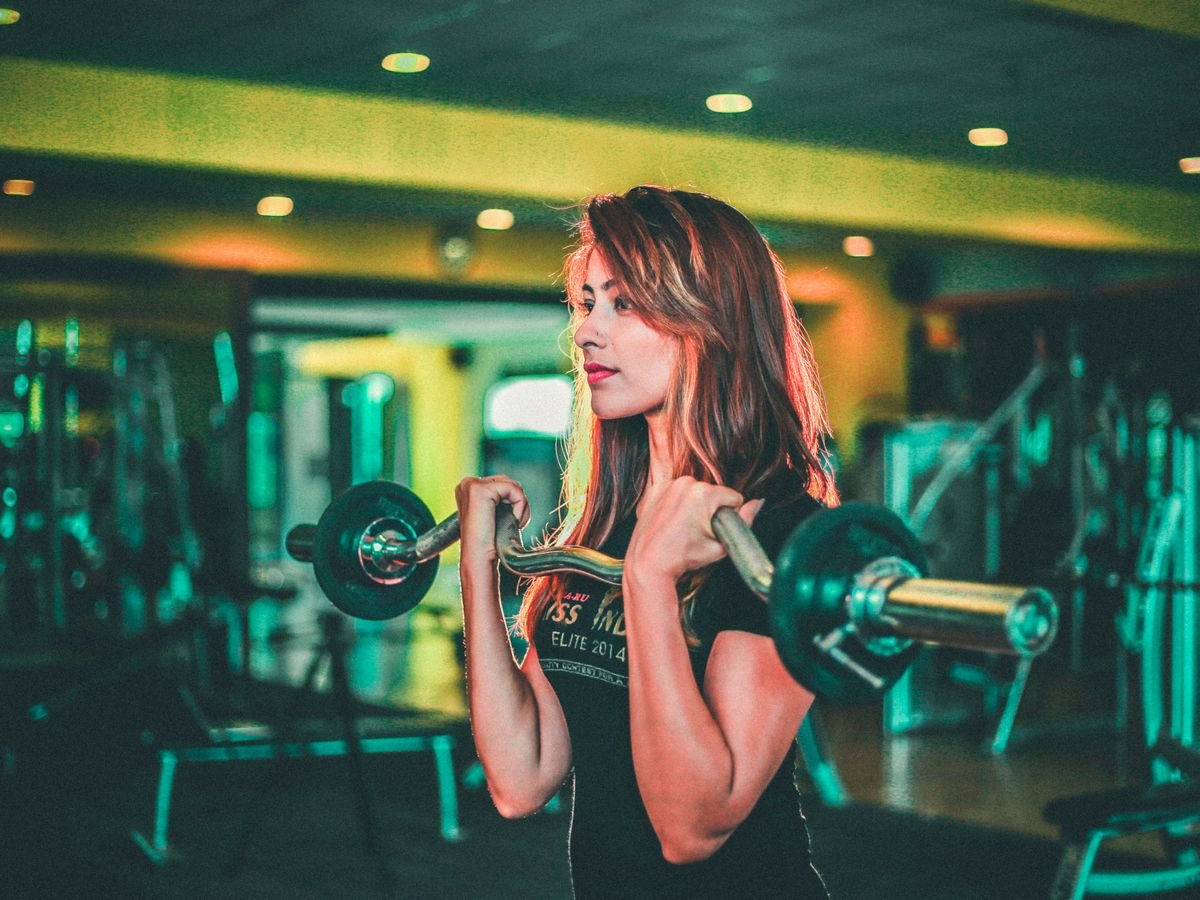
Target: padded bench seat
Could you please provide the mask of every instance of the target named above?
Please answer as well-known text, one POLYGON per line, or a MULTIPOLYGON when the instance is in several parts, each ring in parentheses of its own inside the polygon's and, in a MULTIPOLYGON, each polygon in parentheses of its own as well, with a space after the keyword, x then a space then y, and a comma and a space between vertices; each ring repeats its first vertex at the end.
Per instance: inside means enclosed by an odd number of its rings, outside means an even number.
POLYGON ((1065 836, 1080 837, 1097 828, 1113 830, 1128 834, 1161 828, 1177 822, 1200 818, 1200 779, 1141 787, 1127 788, 1056 799, 1045 807, 1043 817, 1048 823, 1058 826, 1065 836))
MULTIPOLYGON (((263 723, 242 720, 208 727, 210 742, 188 746, 163 747, 158 750, 159 766, 153 829, 149 837, 136 830, 132 832, 133 839, 153 862, 161 864, 171 856, 168 834, 175 771, 180 763, 215 763, 251 760, 298 759, 348 755, 349 747, 338 720, 301 719, 288 722, 286 729, 277 730, 263 723)), ((417 714, 397 716, 370 716, 355 720, 359 746, 363 754, 378 754, 429 751, 434 754, 439 800, 439 830, 444 840, 454 842, 463 838, 458 815, 457 785, 451 753, 456 745, 455 733, 466 727, 462 720, 445 716, 417 714)))
POLYGON ((1126 788, 1055 799, 1044 808, 1043 818, 1061 829, 1064 851, 1051 895, 1054 900, 1077 900, 1088 894, 1148 894, 1179 890, 1200 884, 1200 861, 1193 850, 1186 852, 1171 864, 1140 869, 1099 871, 1094 868, 1100 845, 1104 840, 1143 832, 1194 827, 1200 822, 1200 780, 1191 779, 1142 787, 1126 788))

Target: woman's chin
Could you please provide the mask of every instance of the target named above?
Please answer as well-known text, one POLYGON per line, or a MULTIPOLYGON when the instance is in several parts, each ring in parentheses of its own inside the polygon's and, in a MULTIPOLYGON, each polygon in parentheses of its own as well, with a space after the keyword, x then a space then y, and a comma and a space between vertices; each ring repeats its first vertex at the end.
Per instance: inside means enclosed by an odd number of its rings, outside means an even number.
POLYGON ((622 408, 616 408, 602 403, 598 404, 593 401, 591 409, 593 413, 598 419, 605 420, 614 420, 628 418, 635 416, 640 415, 639 411, 622 408))

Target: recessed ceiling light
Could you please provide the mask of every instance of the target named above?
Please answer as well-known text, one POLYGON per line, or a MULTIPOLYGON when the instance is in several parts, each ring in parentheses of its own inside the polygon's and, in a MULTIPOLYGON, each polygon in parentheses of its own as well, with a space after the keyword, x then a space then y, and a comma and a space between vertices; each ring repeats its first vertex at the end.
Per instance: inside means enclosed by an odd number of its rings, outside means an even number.
POLYGON ((512 228, 515 220, 513 213, 507 209, 495 208, 481 210, 476 219, 476 223, 479 228, 490 230, 506 230, 512 228))
POLYGON ((745 95, 733 93, 722 93, 712 95, 706 98, 705 105, 711 111, 721 113, 738 113, 747 111, 752 108, 752 101, 745 95))
POLYGON ((1005 146, 1008 142, 1008 135, 1003 129, 994 127, 972 128, 968 133, 968 139, 974 146, 987 147, 1005 146))
POLYGON ((257 207, 258 214, 263 216, 280 217, 289 215, 294 209, 293 200, 289 197, 276 195, 262 197, 258 202, 257 207))
POLYGON ((426 70, 430 64, 430 58, 422 54, 410 52, 398 52, 389 54, 382 59, 381 66, 386 70, 399 73, 418 73, 426 70))
POLYGON ((16 10, 5 8, 0 8, 0 25, 11 25, 16 23, 21 19, 21 14, 16 10))
POLYGON ((874 253, 874 246, 873 242, 868 236, 847 236, 843 241, 843 250, 846 255, 853 257, 871 257, 874 253))
POLYGON ((1180 158, 1179 165, 1181 171, 1186 174, 1200 174, 1200 157, 1180 158))
POLYGON ((35 187, 35 182, 31 180, 21 179, 8 179, 3 184, 3 193, 7 195, 20 196, 29 196, 33 194, 35 187))

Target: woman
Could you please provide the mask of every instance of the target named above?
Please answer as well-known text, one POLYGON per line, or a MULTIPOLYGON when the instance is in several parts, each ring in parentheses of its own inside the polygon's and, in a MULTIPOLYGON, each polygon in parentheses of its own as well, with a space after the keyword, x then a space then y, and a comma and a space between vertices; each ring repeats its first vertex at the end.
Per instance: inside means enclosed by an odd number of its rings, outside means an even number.
POLYGON ((641 185, 622 195, 601 195, 584 204, 577 245, 566 266, 578 389, 575 425, 564 485, 566 517, 551 542, 590 546, 626 561, 619 590, 581 576, 554 576, 536 580, 526 594, 517 627, 531 644, 522 662, 515 663, 497 596, 495 504, 508 502, 521 523, 529 518, 521 486, 503 476, 463 480, 456 493, 462 526, 461 575, 466 633, 468 696, 477 748, 495 804, 506 817, 538 812, 574 770, 574 802, 570 848, 575 897, 826 897, 811 863, 793 776, 793 740, 813 697, 787 674, 769 635, 764 605, 738 578, 709 525, 718 507, 734 507, 773 557, 794 526, 818 505, 837 501, 818 449, 828 427, 810 348, 787 295, 780 264, 752 223, 728 205, 702 194, 641 185))

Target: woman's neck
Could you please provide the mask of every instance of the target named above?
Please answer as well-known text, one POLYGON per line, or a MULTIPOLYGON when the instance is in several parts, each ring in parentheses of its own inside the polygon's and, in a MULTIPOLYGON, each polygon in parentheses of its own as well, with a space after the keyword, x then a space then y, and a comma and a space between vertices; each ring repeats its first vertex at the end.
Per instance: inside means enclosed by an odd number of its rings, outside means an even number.
POLYGON ((647 486, 668 481, 675 477, 673 457, 670 438, 663 416, 659 415, 646 416, 649 451, 649 460, 647 486))

